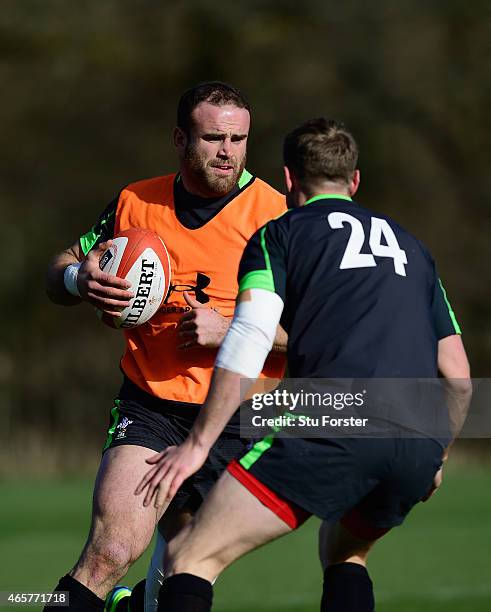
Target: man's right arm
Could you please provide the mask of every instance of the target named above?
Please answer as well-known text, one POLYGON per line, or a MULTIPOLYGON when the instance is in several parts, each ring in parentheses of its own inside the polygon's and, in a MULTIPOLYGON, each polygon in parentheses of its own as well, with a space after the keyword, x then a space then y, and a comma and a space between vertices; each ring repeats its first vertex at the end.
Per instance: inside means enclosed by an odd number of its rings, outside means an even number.
POLYGON ((458 436, 463 426, 467 413, 472 393, 472 386, 470 378, 470 368, 466 353, 461 336, 461 330, 442 283, 435 270, 435 281, 432 307, 436 333, 438 340, 438 369, 440 374, 444 379, 447 402, 453 439, 458 436))
MULTIPOLYGON (((450 448, 463 427, 468 411, 472 394, 472 384, 469 363, 461 337, 461 330, 440 279, 436 275, 432 308, 436 332, 438 340, 438 355, 437 360, 439 373, 443 380, 452 438, 449 445, 444 451, 442 461, 445 462, 448 458, 450 448)), ((441 485, 443 474, 443 463, 434 478, 432 486, 422 501, 427 501, 441 485)))
POLYGON ((49 298, 53 303, 68 306, 74 305, 80 303, 81 299, 69 293, 66 288, 64 282, 64 275, 66 268, 70 265, 81 262, 84 256, 81 249, 79 240, 75 244, 55 256, 48 266, 46 284, 46 291, 49 298))
MULTIPOLYGON (((468 411, 472 394, 472 384, 470 371, 470 367, 464 346, 460 334, 451 335, 439 340, 438 347, 438 368, 441 375, 444 379, 444 384, 450 421, 451 432, 454 440, 458 435, 464 424, 468 411)), ((446 449, 445 458, 447 457, 449 449, 446 449)))
POLYGON ((111 240, 97 244, 85 257, 80 243, 76 243, 55 257, 49 266, 47 276, 47 295, 55 303, 70 306, 85 301, 111 316, 120 316, 120 312, 129 305, 134 294, 127 290, 132 286, 129 282, 116 276, 106 274, 100 270, 99 263, 101 256, 111 244, 111 240), (74 283, 80 295, 79 297, 72 294, 67 288, 66 283, 65 272, 68 266, 80 263, 80 267, 75 272, 74 283))

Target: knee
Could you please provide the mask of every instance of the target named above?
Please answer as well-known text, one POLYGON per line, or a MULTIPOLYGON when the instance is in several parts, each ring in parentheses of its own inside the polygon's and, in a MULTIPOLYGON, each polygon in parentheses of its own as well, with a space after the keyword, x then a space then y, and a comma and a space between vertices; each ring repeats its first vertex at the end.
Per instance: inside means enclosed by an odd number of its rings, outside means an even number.
POLYGON ((130 541, 126 541, 117 536, 111 535, 110 531, 99 537, 90 539, 87 546, 82 556, 80 565, 85 566, 93 576, 104 578, 113 575, 117 576, 125 574, 129 568, 140 555, 136 553, 133 546, 130 541))

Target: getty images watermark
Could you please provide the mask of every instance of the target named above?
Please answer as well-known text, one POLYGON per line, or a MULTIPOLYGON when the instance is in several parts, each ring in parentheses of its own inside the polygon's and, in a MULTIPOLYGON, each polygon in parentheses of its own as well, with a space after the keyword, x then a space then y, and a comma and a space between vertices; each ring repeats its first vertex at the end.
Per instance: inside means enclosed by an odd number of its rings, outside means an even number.
POLYGON ((297 391, 291 391, 283 387, 270 392, 253 393, 250 406, 253 411, 270 413, 268 409, 283 410, 281 414, 274 416, 259 414, 252 415, 251 420, 252 427, 261 427, 282 428, 286 427, 299 428, 340 427, 367 427, 368 418, 353 416, 339 416, 340 412, 353 407, 363 408, 366 390, 354 393, 342 392, 317 392, 301 389, 297 391), (336 411, 332 414, 327 413, 327 408, 336 411), (316 410, 314 414, 307 413, 312 409, 316 410), (300 406, 304 412, 299 412, 300 406))
MULTIPOLYGON (((272 380, 263 379, 256 381, 246 395, 247 400, 241 405, 240 414, 241 436, 253 438, 263 437, 274 431, 276 436, 292 436, 306 438, 345 437, 429 437, 447 442, 456 436, 472 438, 491 437, 491 379, 462 380, 432 379, 393 379, 294 379, 272 380)), ((250 381, 243 380, 243 384, 249 386, 250 381)))

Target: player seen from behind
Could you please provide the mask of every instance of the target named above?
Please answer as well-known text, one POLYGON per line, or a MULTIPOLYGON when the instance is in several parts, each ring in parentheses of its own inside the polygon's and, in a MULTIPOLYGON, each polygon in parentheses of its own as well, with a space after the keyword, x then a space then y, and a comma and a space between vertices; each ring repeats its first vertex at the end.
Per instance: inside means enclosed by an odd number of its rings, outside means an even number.
MULTIPOLYGON (((469 368, 458 325, 444 294, 430 254, 420 242, 388 217, 371 211, 352 200, 360 183, 357 145, 347 128, 333 121, 318 118, 305 123, 285 137, 284 154, 286 185, 292 210, 265 225, 248 243, 239 270, 239 295, 233 322, 219 351, 208 397, 185 443, 159 454, 137 491, 145 495, 145 503, 159 507, 169 501, 185 479, 199 469, 238 404, 238 396, 247 389, 240 379, 254 380, 260 372, 280 321, 288 334, 288 367, 292 378, 357 379, 434 379, 441 373, 453 393, 457 410, 451 415, 460 427, 470 395, 469 368)), ((339 437, 329 432, 317 439, 278 435, 266 437, 228 467, 205 501, 195 519, 170 542, 165 566, 166 578, 160 592, 159 610, 170 612, 209 612, 212 604, 212 581, 230 564, 249 551, 299 527, 312 513, 322 519, 321 558, 325 572, 321 610, 328 612, 373 612, 374 604, 372 584, 366 568, 367 554, 377 539, 403 521, 412 507, 430 494, 441 478, 441 465, 452 437, 450 422, 445 434, 407 430, 406 415, 395 401, 390 407, 390 417, 397 426, 399 419, 407 435, 370 437, 355 434, 339 437)), ((375 424, 384 432, 384 420, 375 424)), ((444 402, 435 409, 445 410, 444 402)))

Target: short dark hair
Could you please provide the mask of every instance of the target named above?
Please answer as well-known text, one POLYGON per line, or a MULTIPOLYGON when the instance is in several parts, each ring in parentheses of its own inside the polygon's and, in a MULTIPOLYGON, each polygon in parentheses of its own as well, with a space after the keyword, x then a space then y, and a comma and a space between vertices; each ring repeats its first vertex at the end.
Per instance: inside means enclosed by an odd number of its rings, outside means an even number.
POLYGON ((358 146, 353 136, 342 123, 322 117, 309 120, 298 127, 288 134, 284 140, 283 155, 285 164, 293 173, 303 188, 307 191, 310 184, 320 181, 344 182, 349 184, 356 169, 358 160, 358 146))
POLYGON ((240 108, 244 108, 250 112, 249 102, 244 94, 236 88, 221 81, 207 81, 197 85, 183 93, 178 103, 177 116, 177 126, 183 130, 188 135, 192 124, 191 118, 191 114, 198 104, 205 102, 219 106, 231 104, 240 108))

